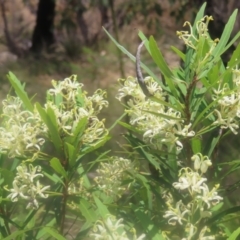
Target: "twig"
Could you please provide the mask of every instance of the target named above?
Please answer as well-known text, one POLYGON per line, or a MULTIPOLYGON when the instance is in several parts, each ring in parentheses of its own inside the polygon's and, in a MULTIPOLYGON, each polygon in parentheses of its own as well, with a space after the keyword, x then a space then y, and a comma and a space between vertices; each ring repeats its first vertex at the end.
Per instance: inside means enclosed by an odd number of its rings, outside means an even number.
POLYGON ((136 73, 138 82, 144 94, 148 97, 152 96, 147 88, 145 83, 144 80, 141 70, 141 66, 140 55, 141 49, 144 44, 144 40, 138 47, 137 49, 136 58, 136 73))
POLYGON ((61 216, 60 229, 60 233, 63 234, 64 232, 65 223, 66 215, 66 209, 68 194, 68 181, 66 178, 65 183, 63 187, 63 196, 61 204, 62 205, 61 208, 61 216))
POLYGON ((187 120, 187 124, 189 124, 191 120, 191 116, 190 101, 192 93, 198 81, 197 77, 195 75, 192 81, 188 87, 187 92, 185 99, 185 107, 186 105, 185 111, 187 120))

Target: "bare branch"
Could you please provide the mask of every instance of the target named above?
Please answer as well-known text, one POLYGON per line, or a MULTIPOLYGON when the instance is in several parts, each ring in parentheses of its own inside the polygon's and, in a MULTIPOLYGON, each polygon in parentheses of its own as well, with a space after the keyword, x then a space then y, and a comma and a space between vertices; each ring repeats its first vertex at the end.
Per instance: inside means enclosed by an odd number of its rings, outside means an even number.
POLYGON ((144 81, 144 80, 141 70, 141 66, 140 55, 141 49, 144 44, 144 40, 138 47, 137 49, 136 58, 136 73, 138 82, 144 94, 148 97, 152 96, 148 90, 144 81))

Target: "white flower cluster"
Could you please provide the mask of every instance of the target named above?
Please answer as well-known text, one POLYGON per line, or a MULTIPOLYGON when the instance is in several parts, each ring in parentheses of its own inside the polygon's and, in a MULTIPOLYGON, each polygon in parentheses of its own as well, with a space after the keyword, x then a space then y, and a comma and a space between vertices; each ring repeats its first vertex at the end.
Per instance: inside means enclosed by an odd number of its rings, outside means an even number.
POLYGON ((11 201, 16 202, 20 199, 25 199, 28 203, 26 208, 35 209, 37 209, 39 206, 37 199, 38 198, 47 198, 48 194, 43 193, 51 186, 42 186, 39 181, 40 180, 36 180, 40 177, 43 177, 43 174, 41 174, 41 167, 39 166, 34 167, 32 164, 26 165, 23 164, 17 167, 17 173, 14 179, 13 184, 13 189, 10 189, 11 193, 7 197, 11 199, 11 201))
MULTIPOLYGON (((44 107, 45 112, 52 118, 53 123, 57 125, 59 134, 62 138, 71 136, 77 127, 79 128, 79 122, 85 118, 86 124, 83 135, 81 136, 81 144, 88 146, 97 142, 108 135, 108 131, 104 125, 104 120, 100 121, 96 115, 100 112, 102 108, 108 106, 108 102, 104 99, 106 94, 103 90, 98 90, 91 96, 87 96, 87 92, 82 92, 82 85, 76 81, 76 76, 73 76, 58 82, 53 81, 54 89, 49 89, 47 102, 44 107)), ((42 146, 49 137, 49 132, 48 128, 42 119, 38 111, 37 104, 32 112, 25 110, 24 105, 20 98, 10 96, 3 102, 2 127, 0 127, 0 153, 7 153, 10 158, 19 157, 22 159, 34 161, 40 156, 44 157, 46 155, 42 150, 42 146)), ((12 193, 8 196, 12 201, 16 201, 20 198, 25 199, 29 201, 28 207, 38 208, 37 196, 44 198, 48 197, 42 193, 50 186, 42 187, 36 178, 42 176, 40 167, 27 166, 23 164, 17 167, 17 174, 13 182, 13 186, 12 193)))
POLYGON ((219 84, 219 88, 214 90, 215 95, 213 95, 213 100, 217 100, 218 105, 216 110, 215 108, 215 110, 217 117, 217 119, 213 124, 222 126, 220 127, 224 129, 230 129, 234 134, 238 134, 237 129, 239 128, 240 108, 240 70, 236 68, 232 70, 233 76, 233 86, 230 88, 229 84, 225 83, 221 89, 221 84, 219 84))
MULTIPOLYGON (((187 31, 177 31, 177 35, 180 37, 178 38, 183 40, 185 44, 194 49, 196 49, 196 43, 198 43, 200 38, 202 38, 207 39, 211 41, 209 35, 208 30, 208 26, 209 22, 213 20, 213 17, 211 16, 204 16, 201 20, 197 22, 196 27, 196 33, 194 33, 193 29, 190 22, 186 21, 183 26, 187 26, 188 25, 190 29, 190 33, 187 31)), ((215 43, 214 45, 210 45, 213 47, 217 46, 216 45, 215 43)))
POLYGON ((210 208, 215 205, 219 203, 223 198, 218 196, 217 192, 218 186, 213 187, 210 191, 206 183, 207 179, 202 177, 202 176, 207 170, 210 165, 211 167, 211 162, 206 156, 202 156, 200 153, 193 156, 192 159, 194 162, 194 171, 189 168, 182 168, 179 173, 180 175, 178 182, 173 183, 174 188, 178 189, 180 191, 188 192, 190 197, 190 201, 184 204, 181 200, 176 203, 176 206, 174 206, 174 202, 171 195, 165 195, 166 201, 167 201, 168 209, 165 213, 164 218, 168 218, 168 223, 171 225, 176 225, 177 223, 182 226, 185 231, 187 238, 183 238, 182 240, 189 239, 187 240, 196 239, 196 234, 198 234, 198 239, 215 239, 215 236, 204 236, 209 230, 206 225, 202 229, 198 229, 198 224, 202 218, 206 218, 211 216, 210 208))
POLYGON ((122 195, 130 186, 123 186, 122 183, 124 179, 129 178, 129 173, 128 175, 127 171, 132 171, 130 172, 136 171, 136 166, 135 162, 128 159, 125 159, 121 157, 112 157, 108 163, 102 162, 97 170, 98 176, 94 178, 98 186, 103 192, 109 196, 114 197, 121 197, 122 195))
MULTIPOLYGON (((231 129, 232 133, 236 134, 239 127, 240 109, 240 71, 237 66, 232 69, 232 84, 222 83, 220 79, 217 83, 219 88, 213 90, 212 99, 218 103, 215 105, 216 109, 214 111, 216 115, 217 119, 213 123, 213 125, 217 125, 224 129, 231 129)), ((198 60, 198 63, 196 71, 196 75, 201 75, 204 70, 208 65, 207 63, 212 61, 212 53, 216 46, 219 39, 212 40, 208 33, 208 26, 209 22, 214 19, 210 16, 206 16, 199 21, 198 20, 196 27, 196 31, 194 32, 192 27, 189 22, 185 22, 184 26, 187 25, 190 27, 190 33, 187 31, 178 31, 177 34, 179 38, 183 40, 186 45, 194 49, 196 53, 199 53, 199 47, 202 48, 202 43, 199 39, 203 39, 208 42, 210 48, 206 54, 202 56, 202 59, 198 60)))
POLYGON ((40 151, 40 147, 44 144, 45 141, 43 137, 46 131, 46 129, 40 118, 36 112, 33 113, 29 111, 24 110, 22 101, 18 97, 8 96, 3 102, 3 112, 1 116, 2 120, 2 127, 0 127, 0 152, 8 153, 8 158, 13 158, 17 156, 28 157, 32 158, 35 153, 40 151))
MULTIPOLYGON (((76 81, 76 76, 71 77, 58 82, 54 81, 53 82, 54 89, 50 89, 47 103, 45 105, 45 110, 47 111, 52 110, 56 116, 59 132, 61 136, 71 135, 76 128, 80 120, 86 117, 88 122, 87 127, 82 138, 82 142, 85 144, 90 144, 105 137, 108 133, 108 132, 104 125, 104 119, 100 121, 96 115, 100 112, 102 108, 108 106, 108 102, 104 99, 106 94, 103 90, 98 90, 91 96, 87 96, 87 92, 82 92, 82 85, 76 81)), ((42 120, 35 106, 33 113, 32 112, 25 110, 23 103, 19 97, 8 96, 6 100, 3 101, 3 112, 1 116, 2 120, 2 127, 0 127, 0 152, 7 153, 10 158, 19 157, 35 160, 40 152, 41 148, 48 136, 48 128, 42 120)))
POLYGON ((213 59, 213 52, 216 47, 219 40, 218 38, 213 40, 211 38, 208 32, 208 28, 209 22, 213 20, 213 16, 204 16, 203 18, 196 22, 196 30, 194 31, 192 26, 190 22, 185 22, 183 26, 187 26, 190 28, 190 32, 188 31, 177 31, 177 34, 179 38, 183 40, 186 45, 194 50, 194 53, 191 58, 192 59, 190 64, 192 65, 195 70, 196 75, 198 80, 199 75, 200 76, 202 76, 207 68, 209 68, 209 63, 212 63, 213 59), (209 45, 209 49, 205 52, 203 49, 203 44, 209 45))
POLYGON ((83 143, 90 144, 97 140, 101 139, 108 134, 108 132, 104 125, 104 119, 100 121, 96 115, 101 111, 103 107, 108 107, 108 102, 104 99, 106 95, 105 91, 99 89, 91 96, 87 96, 87 93, 82 91, 82 84, 77 82, 76 75, 70 77, 58 82, 52 81, 54 88, 48 91, 49 96, 49 100, 45 106, 46 109, 51 108, 54 112, 57 118, 58 127, 61 134, 70 135, 74 132, 80 120, 87 116, 88 122, 88 127, 85 131, 84 135, 82 138, 83 143))
MULTIPOLYGON (((129 109, 125 110, 130 116, 130 124, 136 126, 139 131, 143 133, 143 138, 145 142, 149 142, 155 146, 156 148, 161 149, 163 145, 167 146, 171 149, 176 145, 178 152, 184 147, 179 139, 182 137, 190 137, 196 134, 190 130, 192 124, 185 125, 183 120, 181 118, 181 113, 171 108, 166 107, 162 104, 152 100, 146 98, 141 89, 136 79, 132 77, 128 77, 122 84, 124 85, 119 89, 119 93, 116 97, 120 102, 123 97, 128 96, 132 97, 128 102, 129 109), (160 114, 163 114, 167 117, 161 117, 160 114)), ((146 85, 150 93, 155 97, 163 101, 164 101, 164 94, 161 88, 152 78, 148 77, 145 80, 146 85)))
POLYGON ((127 235, 125 230, 124 229, 124 224, 122 224, 123 220, 124 219, 119 219, 117 220, 114 216, 110 215, 111 216, 108 216, 106 220, 103 221, 99 220, 97 221, 91 234, 90 235, 91 239, 98 240, 131 240, 141 240, 145 238, 145 236, 143 233, 141 236, 137 237, 135 233, 135 229, 132 229, 134 233, 134 237, 133 235, 130 239, 127 235))

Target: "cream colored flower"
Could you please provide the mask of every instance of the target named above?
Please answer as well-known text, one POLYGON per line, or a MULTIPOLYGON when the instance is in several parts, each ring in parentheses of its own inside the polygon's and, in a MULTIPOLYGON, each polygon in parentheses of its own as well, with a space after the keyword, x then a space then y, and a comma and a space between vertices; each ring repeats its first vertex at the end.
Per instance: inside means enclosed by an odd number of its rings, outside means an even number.
POLYGON ((169 211, 168 209, 163 216, 164 218, 168 218, 168 223, 171 225, 176 225, 177 222, 181 225, 184 223, 182 222, 187 220, 183 217, 190 212, 184 205, 181 200, 176 203, 176 207, 169 207, 169 211))
POLYGON ((145 236, 143 233, 142 235, 138 237, 134 236, 130 239, 128 237, 124 228, 123 219, 117 219, 113 216, 112 215, 108 216, 106 220, 98 220, 95 225, 92 232, 90 234, 91 239, 98 240, 141 240, 145 238, 145 236))
POLYGON ((17 169, 17 173, 14 179, 13 184, 13 188, 8 191, 12 192, 6 197, 11 199, 11 201, 15 202, 19 200, 19 199, 23 199, 28 202, 27 207, 28 208, 32 208, 37 209, 39 206, 37 198, 47 198, 48 196, 49 195, 45 193, 46 190, 50 188, 50 186, 45 186, 39 183, 39 177, 43 177, 43 175, 41 172, 41 167, 39 166, 34 167, 31 163, 27 166, 22 164, 23 165, 18 166, 17 169))

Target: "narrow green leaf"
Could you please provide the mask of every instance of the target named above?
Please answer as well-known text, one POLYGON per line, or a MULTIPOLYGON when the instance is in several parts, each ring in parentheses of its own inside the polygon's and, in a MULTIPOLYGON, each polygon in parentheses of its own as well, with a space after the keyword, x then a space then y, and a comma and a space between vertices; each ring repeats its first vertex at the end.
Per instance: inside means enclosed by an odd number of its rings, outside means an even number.
POLYGON ((81 228, 76 238, 74 239, 84 239, 86 235, 86 232, 84 232, 90 228, 92 228, 93 224, 92 222, 85 222, 81 227, 81 228))
POLYGON ((61 182, 62 184, 63 186, 64 184, 64 183, 60 177, 54 173, 53 174, 49 174, 45 172, 44 171, 44 175, 48 178, 55 183, 57 183, 61 182))
POLYGON ((80 177, 81 176, 83 179, 83 186, 87 188, 91 188, 91 182, 90 182, 88 177, 87 174, 87 173, 83 167, 81 163, 77 169, 77 171, 80 177))
POLYGON ((185 54, 181 51, 175 47, 173 46, 171 46, 171 49, 185 62, 186 58, 185 54))
MULTIPOLYGON (((188 47, 187 48, 185 60, 184 66, 185 78, 184 78, 186 82, 190 82, 192 79, 192 74, 194 74, 193 70, 192 72, 190 71, 191 65, 195 62, 193 62, 195 58, 195 52, 192 48, 188 47)), ((204 13, 206 6, 206 1, 201 7, 199 11, 198 12, 193 25, 193 31, 195 35, 197 30, 197 28, 196 30, 197 22, 202 19, 205 14, 204 13)))
MULTIPOLYGON (((28 231, 30 230, 28 229, 26 230, 21 230, 13 232, 12 234, 2 240, 8 240, 19 239, 21 238, 17 238, 21 236, 24 237, 22 235, 28 231)), ((24 239, 23 237, 22 239, 24 239)))
POLYGON ((88 119, 87 117, 83 117, 82 120, 81 118, 77 125, 73 131, 73 142, 70 143, 72 144, 76 147, 79 143, 79 141, 83 134, 85 129, 86 129, 88 123, 88 119))
MULTIPOLYGON (((56 95, 53 95, 49 94, 49 91, 47 91, 46 101, 54 102, 57 107, 58 105, 58 107, 62 104, 63 100, 63 97, 61 93, 56 93, 56 95)), ((57 84, 59 84, 58 82, 57 84)))
MULTIPOLYGON (((157 168, 159 168, 159 164, 156 160, 156 156, 152 155, 153 151, 152 150, 150 154, 146 149, 145 151, 146 144, 141 141, 138 139, 130 135, 127 135, 125 136, 127 140, 131 145, 131 146, 135 148, 135 149, 140 155, 141 156, 151 163, 151 164, 157 168)), ((162 166, 169 170, 172 170, 170 164, 169 166, 168 161, 163 161, 159 158, 158 160, 160 161, 162 166)), ((166 151, 163 151, 162 154, 166 156, 166 151)), ((162 153, 158 149, 157 154, 158 154, 162 153)), ((173 156, 174 157, 176 158, 176 156, 174 153, 173 156)), ((169 155, 172 153, 167 153, 169 155)))
POLYGON ((238 236, 240 236, 240 227, 236 229, 227 240, 234 240, 239 239, 238 236))
POLYGON ((237 207, 228 208, 228 209, 223 211, 219 213, 214 215, 214 216, 207 220, 205 224, 210 227, 211 226, 217 222, 221 221, 222 219, 223 218, 227 216, 229 214, 235 214, 240 211, 240 206, 235 206, 237 207))
POLYGON ((227 165, 232 166, 233 165, 240 164, 240 159, 235 159, 237 160, 233 160, 226 162, 221 163, 218 165, 227 165))
POLYGON ((238 10, 236 9, 232 14, 229 19, 225 27, 219 42, 213 51, 213 53, 212 53, 215 58, 218 58, 220 56, 229 40, 235 23, 237 15, 238 10))
POLYGON ((219 127, 217 125, 213 125, 209 126, 208 124, 208 126, 201 129, 195 134, 195 137, 199 137, 206 133, 210 132, 219 127))
POLYGON ((211 212, 217 212, 225 205, 223 204, 225 203, 221 202, 215 205, 211 208, 211 212))
POLYGON ((72 145, 66 142, 64 144, 64 148, 66 152, 65 156, 67 156, 70 167, 73 167, 74 166, 77 159, 77 152, 76 148, 72 145))
POLYGON ((147 38, 143 33, 144 32, 139 31, 138 35, 143 42, 144 40, 144 44, 146 48, 149 53, 150 54, 151 54, 149 46, 149 42, 147 38))
POLYGON ((205 2, 201 7, 196 16, 193 26, 193 30, 195 33, 196 29, 196 26, 198 22, 199 21, 204 17, 205 13, 204 14, 207 3, 205 2))
MULTIPOLYGON (((171 154, 174 153, 176 153, 176 147, 174 146, 173 150, 172 148, 168 146, 168 153, 169 153, 167 157, 167 160, 170 167, 168 170, 172 170, 170 171, 170 175, 172 176, 172 179, 176 179, 178 176, 178 170, 179 170, 176 158, 177 157, 173 155, 175 154, 171 154)), ((170 179, 169 176, 167 179, 171 180, 170 179)))
POLYGON ((159 68, 160 72, 164 75, 166 82, 170 89, 170 91, 176 99, 178 99, 178 95, 176 89, 174 85, 173 80, 175 77, 171 71, 163 57, 163 56, 157 45, 157 44, 153 37, 151 36, 149 40, 149 45, 151 53, 152 58, 159 68))
POLYGON ((49 120, 48 121, 48 117, 46 113, 45 108, 44 110, 38 102, 36 103, 36 107, 41 117, 43 122, 47 125, 49 120))
POLYGON ((53 157, 50 161, 50 166, 58 173, 65 178, 67 178, 67 174, 61 163, 59 159, 55 157, 53 157))
POLYGON ((240 36, 240 32, 238 32, 234 37, 223 50, 221 53, 221 54, 225 52, 237 41, 240 36))
MULTIPOLYGON (((197 124, 198 123, 202 121, 207 117, 205 116, 204 116, 218 101, 229 94, 233 93, 232 92, 232 90, 227 91, 225 94, 224 94, 220 96, 216 99, 207 105, 204 109, 197 117, 192 126, 192 128, 196 128, 195 127, 197 124)), ((212 113, 208 113, 208 117, 210 114, 212 113)))
POLYGON ((141 182, 141 186, 142 184, 145 188, 147 195, 146 193, 147 197, 148 209, 151 210, 152 210, 152 194, 148 180, 142 175, 140 174, 136 174, 135 177, 137 179, 141 182))
POLYGON ((88 201, 85 199, 81 198, 80 201, 79 206, 79 210, 80 210, 82 214, 88 222, 92 222, 92 223, 96 221, 98 218, 97 214, 96 213, 92 207, 92 204, 88 201))
POLYGON ((140 133, 140 131, 135 128, 129 124, 128 124, 124 122, 120 122, 122 121, 118 122, 118 124, 129 130, 133 132, 140 133))
MULTIPOLYGON (((207 88, 208 87, 213 86, 218 83, 216 82, 219 81, 219 77, 220 73, 219 64, 215 64, 210 70, 208 73, 207 77, 208 79, 209 86, 206 86, 206 84, 204 84, 207 88)), ((202 84, 203 82, 202 80, 206 80, 205 79, 201 79, 201 80, 202 84)))
MULTIPOLYGON (((131 60, 135 62, 136 60, 135 56, 134 56, 130 53, 122 46, 111 36, 105 28, 102 29, 105 31, 108 36, 121 51, 128 56, 131 60)), ((145 64, 141 63, 141 66, 149 75, 150 76, 161 85, 162 85, 161 81, 158 78, 145 64)))
POLYGON ((146 151, 145 151, 143 147, 139 147, 138 149, 137 147, 137 151, 141 153, 140 154, 144 156, 149 163, 150 163, 157 169, 159 169, 159 164, 153 156, 146 151))
POLYGON ((34 107, 33 106, 28 96, 20 82, 15 75, 11 72, 9 72, 7 76, 17 95, 22 101, 27 110, 33 112, 34 107))
POLYGON ((165 106, 173 109, 182 113, 184 113, 183 110, 182 106, 181 108, 180 108, 170 103, 164 101, 158 98, 154 97, 150 97, 151 100, 159 103, 165 106))
POLYGON ((157 65, 159 68, 161 72, 165 77, 169 78, 170 79, 175 77, 169 68, 160 50, 159 49, 155 40, 152 35, 149 40, 149 45, 152 57, 154 61, 157 65))
POLYGON ((207 156, 210 157, 211 157, 212 154, 214 150, 218 143, 221 136, 219 133, 217 136, 211 138, 212 140, 211 139, 211 144, 207 146, 208 148, 207 156))
POLYGON ((109 132, 113 129, 114 129, 115 126, 125 117, 126 117, 127 113, 126 112, 122 114, 111 126, 111 128, 110 126, 108 130, 109 132))
POLYGON ((64 142, 66 142, 72 145, 77 149, 79 148, 79 144, 80 140, 83 135, 86 128, 87 128, 88 122, 89 122, 88 117, 82 117, 84 118, 80 119, 75 127, 72 131, 72 132, 71 136, 64 137, 64 142))
POLYGON ((46 232, 51 236, 58 240, 66 240, 66 238, 60 234, 53 228, 48 227, 44 227, 45 232, 46 232))
POLYGON ((202 143, 201 145, 202 141, 198 138, 195 138, 191 139, 191 141, 192 149, 194 154, 201 153, 202 149, 202 143))
POLYGON ((104 219, 106 219, 107 215, 111 214, 110 213, 107 208, 106 205, 103 204, 100 199, 95 196, 93 196, 94 198, 94 200, 97 206, 100 216, 104 219))
MULTIPOLYGON (((36 107, 43 121, 47 126, 49 130, 51 138, 52 141, 56 149, 59 154, 59 155, 63 155, 62 146, 62 142, 60 137, 59 134, 56 124, 56 121, 54 124, 52 121, 53 116, 49 116, 46 112, 45 109, 43 109, 39 103, 36 103, 36 107)), ((52 114, 52 112, 50 111, 51 113, 49 114, 52 114)))
POLYGON ((236 66, 236 64, 238 64, 237 60, 240 60, 239 58, 240 54, 240 43, 239 43, 236 48, 233 52, 233 53, 230 60, 229 59, 228 66, 230 68, 232 68, 236 66))
POLYGON ((230 169, 221 176, 221 179, 225 179, 224 178, 229 176, 230 174, 239 170, 240 168, 240 162, 238 163, 233 164, 235 165, 227 164, 231 166, 230 169))
POLYGON ((137 208, 136 208, 134 212, 142 227, 144 231, 147 235, 147 239, 158 240, 165 240, 160 232, 158 227, 154 224, 149 216, 145 213, 143 209, 137 208))
POLYGON ((57 117, 56 116, 52 108, 48 107, 46 110, 47 115, 53 125, 56 130, 58 129, 57 117))
POLYGON ((83 95, 82 89, 80 87, 78 90, 77 98, 77 102, 78 106, 83 107, 85 106, 85 101, 83 95))
POLYGON ((103 146, 106 142, 110 140, 112 138, 109 136, 105 136, 104 138, 99 140, 98 142, 94 143, 94 145, 90 145, 82 149, 82 154, 86 154, 92 152, 97 149, 103 146))
POLYGON ((195 127, 198 123, 204 119, 204 115, 209 111, 210 111, 210 110, 216 103, 215 101, 211 103, 197 116, 197 117, 192 126, 192 128, 196 128, 195 127))
MULTIPOLYGON (((45 228, 42 228, 42 229, 38 231, 36 238, 37 239, 41 239, 39 240, 45 239, 42 237, 47 235, 49 238, 49 233, 46 232, 45 228)), ((44 226, 47 227, 53 228, 56 223, 55 219, 54 218, 49 221, 51 222, 49 222, 44 226)))
POLYGON ((199 41, 197 44, 196 59, 201 60, 205 58, 205 56, 209 50, 209 48, 208 41, 204 38, 206 37, 201 37, 200 36, 199 41))

